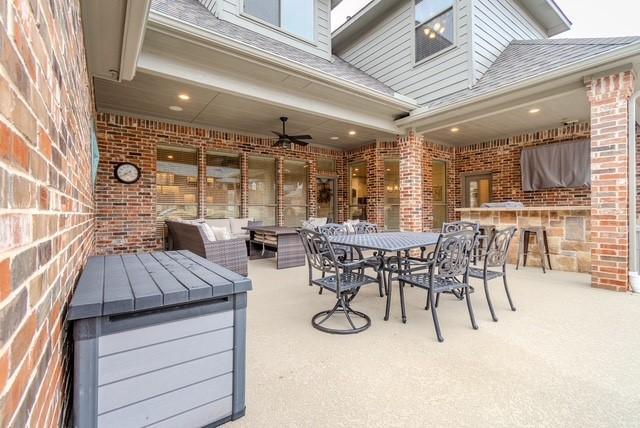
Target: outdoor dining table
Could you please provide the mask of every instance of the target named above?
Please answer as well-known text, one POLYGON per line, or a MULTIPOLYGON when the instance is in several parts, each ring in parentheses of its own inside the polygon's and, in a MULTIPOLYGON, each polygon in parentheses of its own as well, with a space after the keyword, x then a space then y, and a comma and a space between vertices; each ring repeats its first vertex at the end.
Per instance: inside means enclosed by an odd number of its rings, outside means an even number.
MULTIPOLYGON (((404 254, 411 250, 430 246, 436 244, 440 235, 439 233, 420 232, 382 232, 384 233, 362 234, 355 234, 329 237, 330 243, 358 248, 378 251, 381 260, 382 274, 384 280, 384 272, 389 270, 388 262, 389 258, 384 256, 384 253, 395 253, 400 261, 404 254)), ((389 319, 392 289, 391 284, 387 284, 387 296, 385 316, 385 322, 389 319)))

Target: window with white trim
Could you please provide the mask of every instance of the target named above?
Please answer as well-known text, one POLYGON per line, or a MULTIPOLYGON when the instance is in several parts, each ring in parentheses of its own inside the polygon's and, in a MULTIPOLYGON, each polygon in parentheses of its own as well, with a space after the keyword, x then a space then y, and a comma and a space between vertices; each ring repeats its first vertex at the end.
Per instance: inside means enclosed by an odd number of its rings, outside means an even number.
POLYGON ((243 5, 243 9, 245 13, 250 15, 275 26, 279 27, 288 32, 308 40, 314 40, 314 14, 315 0, 244 0, 243 5))
POLYGON ((415 0, 415 60, 418 62, 454 45, 454 6, 455 0, 415 0))

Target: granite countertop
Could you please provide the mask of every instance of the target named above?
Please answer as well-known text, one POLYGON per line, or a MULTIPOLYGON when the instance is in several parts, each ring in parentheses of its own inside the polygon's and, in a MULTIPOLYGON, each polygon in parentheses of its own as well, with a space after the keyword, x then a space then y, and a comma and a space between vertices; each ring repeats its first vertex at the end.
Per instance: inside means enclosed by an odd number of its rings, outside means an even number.
POLYGON ((588 211, 592 210, 590 206, 538 206, 536 207, 523 207, 519 208, 505 207, 483 208, 456 208, 455 211, 458 212, 484 212, 507 211, 525 212, 540 211, 588 211))

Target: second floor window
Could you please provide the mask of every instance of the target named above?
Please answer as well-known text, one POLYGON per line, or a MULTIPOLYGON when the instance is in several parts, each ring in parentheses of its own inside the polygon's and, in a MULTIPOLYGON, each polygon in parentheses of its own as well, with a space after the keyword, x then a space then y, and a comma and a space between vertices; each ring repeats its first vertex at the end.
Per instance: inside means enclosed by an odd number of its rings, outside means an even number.
POLYGON ((455 0, 415 0, 415 58, 416 62, 420 61, 437 53, 453 45, 454 43, 454 13, 453 8, 455 0))
POLYGON ((314 10, 315 0, 244 0, 244 12, 280 28, 295 35, 308 40, 314 40, 314 10))

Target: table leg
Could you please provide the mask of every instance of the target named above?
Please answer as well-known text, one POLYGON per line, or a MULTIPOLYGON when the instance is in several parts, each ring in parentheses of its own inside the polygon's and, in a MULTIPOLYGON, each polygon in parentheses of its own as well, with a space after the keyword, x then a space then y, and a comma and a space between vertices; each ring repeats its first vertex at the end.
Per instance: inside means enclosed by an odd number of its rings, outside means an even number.
MULTIPOLYGON (((387 282, 387 298, 385 316, 383 320, 388 321, 390 313, 391 300, 392 290, 392 273, 391 269, 387 266, 383 260, 383 271, 389 271, 389 274, 387 282)), ((401 257, 401 252, 399 251, 397 252, 398 268, 398 273, 400 269, 401 257)))

